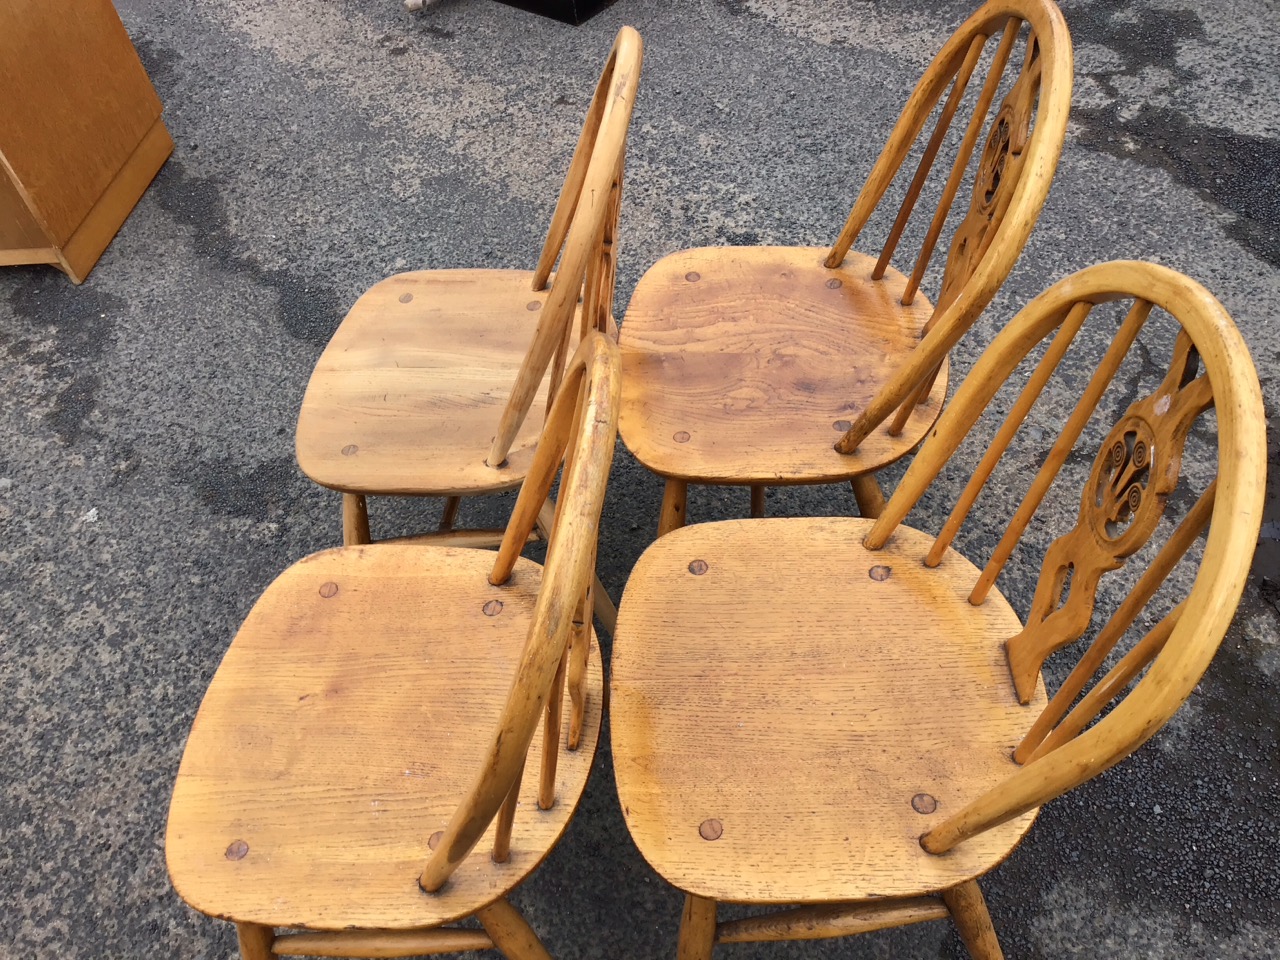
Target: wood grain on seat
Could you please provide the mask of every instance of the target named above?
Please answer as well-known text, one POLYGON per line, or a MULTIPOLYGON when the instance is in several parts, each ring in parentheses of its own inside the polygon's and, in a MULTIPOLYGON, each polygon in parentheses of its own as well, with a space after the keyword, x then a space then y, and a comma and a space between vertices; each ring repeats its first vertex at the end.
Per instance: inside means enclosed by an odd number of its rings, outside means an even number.
POLYGON ((834 902, 912 896, 951 887, 986 872, 1009 854, 1035 817, 1027 814, 937 858, 918 844, 922 833, 1005 779, 1017 768, 1009 754, 1045 704, 1043 685, 1027 707, 1017 704, 1001 642, 1022 629, 1017 616, 997 592, 977 608, 967 603, 962 586, 977 575, 973 565, 952 551, 935 570, 922 565, 933 537, 901 526, 885 549, 871 552, 860 545, 872 522, 858 518, 793 518, 700 524, 674 531, 652 545, 634 569, 622 603, 612 670, 611 722, 616 779, 627 825, 643 855, 663 877, 687 892, 717 900, 760 903, 834 902))
MULTIPOLYGON (((212 915, 275 927, 413 929, 464 918, 510 891, 543 859, 561 835, 581 797, 598 740, 603 694, 598 655, 591 658, 582 746, 559 757, 556 804, 544 812, 537 805, 538 778, 524 778, 510 858, 500 865, 484 854, 466 858, 439 893, 425 894, 417 884, 433 833, 444 829, 473 778, 507 696, 527 636, 543 570, 523 559, 506 585, 489 586, 492 552, 388 544, 322 552, 297 563, 278 578, 255 605, 225 656, 193 725, 174 789, 166 841, 168 865, 175 887, 188 903, 212 915)), ((541 728, 531 751, 541 754, 541 728)))
POLYGON ((706 247, 670 254, 649 270, 631 300, 620 337, 623 360, 623 399, 619 431, 626 445, 646 467, 664 476, 727 484, 821 483, 848 479, 860 463, 888 464, 913 450, 941 411, 947 383, 945 365, 927 402, 915 408, 906 428, 896 437, 883 424, 853 456, 836 453, 833 446, 888 379, 902 356, 916 345, 933 308, 922 295, 906 307, 900 302, 906 278, 891 269, 882 281, 870 280, 876 259, 852 252, 837 270, 823 266, 826 249, 811 247, 706 247))
POLYGON ((506 461, 495 468, 486 459, 496 426, 534 335, 548 291, 531 291, 532 272, 516 270, 437 270, 403 273, 379 282, 358 300, 319 359, 303 400, 295 439, 301 470, 322 485, 348 492, 403 494, 470 495, 518 487, 527 470, 546 410, 547 384, 544 380, 506 461))

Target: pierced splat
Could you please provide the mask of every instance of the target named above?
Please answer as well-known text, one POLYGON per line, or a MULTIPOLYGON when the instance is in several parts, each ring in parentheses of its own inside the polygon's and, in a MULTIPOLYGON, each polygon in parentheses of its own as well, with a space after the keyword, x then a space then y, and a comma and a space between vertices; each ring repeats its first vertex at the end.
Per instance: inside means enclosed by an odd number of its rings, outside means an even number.
POLYGON ((1082 497, 1080 516, 1074 529, 1054 542, 1047 552, 1025 629, 1006 644, 1009 663, 1020 702, 1030 701, 1043 661, 1056 650, 1078 639, 1090 625, 1100 576, 1123 565, 1123 561, 1147 543, 1164 512, 1167 499, 1177 485, 1185 439, 1194 421, 1214 402, 1207 375, 1198 375, 1199 357, 1185 332, 1178 335, 1171 367, 1157 391, 1133 404, 1111 431, 1098 454, 1082 497))
POLYGON ((950 248, 934 317, 959 294, 960 290, 973 274, 989 246, 1011 201, 1014 189, 1020 178, 1042 78, 1040 48, 1033 33, 1028 39, 1026 54, 1021 72, 1002 103, 990 130, 976 173, 970 209, 955 234, 950 248))

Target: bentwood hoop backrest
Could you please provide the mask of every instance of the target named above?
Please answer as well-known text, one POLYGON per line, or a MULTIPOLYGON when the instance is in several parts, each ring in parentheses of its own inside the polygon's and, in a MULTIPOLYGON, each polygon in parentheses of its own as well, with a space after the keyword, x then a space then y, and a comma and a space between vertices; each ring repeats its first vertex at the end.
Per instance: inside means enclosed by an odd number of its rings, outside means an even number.
MULTIPOLYGON (((506 860, 525 761, 539 718, 562 684, 566 644, 576 624, 590 608, 587 598, 595 565, 597 532, 615 443, 620 391, 620 356, 617 346, 604 334, 589 331, 569 363, 502 542, 489 580, 496 585, 508 580, 563 462, 560 493, 532 624, 508 698, 474 784, 453 815, 419 880, 426 891, 437 891, 477 843, 496 816, 499 820, 493 859, 506 860)), ((543 796, 548 780, 554 783, 555 767, 543 760, 543 796)), ((546 748, 553 756, 559 744, 549 743, 546 748)))
POLYGON ((1029 701, 1046 656, 1080 639, 1090 629, 1099 579, 1149 543, 1182 472, 1183 445, 1195 421, 1211 407, 1216 414, 1217 474, 1153 555, 1014 754, 1024 766, 999 787, 947 819, 921 839, 926 850, 941 854, 966 839, 1058 796, 1125 758, 1164 724, 1197 684, 1230 623, 1247 577, 1262 518, 1266 454, 1265 415, 1257 375, 1241 335, 1221 305, 1201 285, 1167 268, 1141 262, 1113 262, 1092 267, 1063 280, 1034 300, 1000 333, 972 369, 865 541, 868 548, 880 548, 938 474, 1011 373, 1043 340, 1048 342, 924 562, 936 566, 1066 351, 1098 303, 1133 301, 1121 325, 1098 331, 1107 347, 974 588, 969 602, 980 604, 1003 568, 1155 306, 1170 314, 1180 325, 1168 371, 1155 391, 1132 402, 1101 445, 1084 490, 1076 525, 1047 549, 1025 629, 1005 645, 1019 700, 1029 701), (1207 528, 1207 542, 1189 592, 1092 687, 1088 684, 1191 546, 1207 528), (1094 724, 1095 717, 1117 700, 1113 709, 1094 724))
POLYGON ((896 408, 900 411, 890 432, 897 433, 917 400, 928 395, 933 372, 985 308, 1013 268, 1045 202, 1063 144, 1072 93, 1073 57, 1069 33, 1061 12, 1051 0, 990 0, 971 16, 946 43, 915 88, 827 258, 827 267, 838 267, 870 219, 942 98, 947 95, 871 278, 883 278, 989 41, 994 41, 995 50, 904 291, 901 303, 910 305, 918 291, 984 129, 987 136, 975 170, 969 208, 950 242, 942 283, 918 353, 926 354, 914 379, 902 389, 883 392, 846 434, 836 449, 848 454, 896 408), (1016 78, 992 116, 991 108, 1009 64, 1015 64, 1016 78), (1020 36, 1026 36, 1020 57, 1013 57, 1020 36))
POLYGON ((642 64, 642 42, 634 28, 624 26, 618 33, 594 95, 534 275, 533 289, 544 289, 558 257, 559 264, 532 343, 525 356, 486 461, 495 468, 505 460, 551 362, 556 359, 549 395, 556 394, 570 337, 570 325, 581 296, 583 329, 605 330, 611 313, 614 278, 615 243, 620 202, 623 157, 642 64))

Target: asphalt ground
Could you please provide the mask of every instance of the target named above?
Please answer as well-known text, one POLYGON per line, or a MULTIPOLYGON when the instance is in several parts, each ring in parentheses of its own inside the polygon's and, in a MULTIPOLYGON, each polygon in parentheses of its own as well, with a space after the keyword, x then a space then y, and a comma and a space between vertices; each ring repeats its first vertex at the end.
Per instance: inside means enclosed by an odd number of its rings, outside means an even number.
MULTIPOLYGON (((413 16, 395 1, 118 0, 121 15, 162 98, 177 150, 86 283, 76 288, 50 267, 0 269, 0 705, 0 955, 7 957, 227 957, 235 951, 231 927, 188 910, 168 886, 162 850, 168 796, 192 716, 230 638, 258 594, 288 563, 340 540, 339 499, 301 476, 293 461, 293 426, 307 377, 325 342, 360 292, 389 273, 428 266, 531 266, 598 69, 617 27, 632 23, 646 39, 645 70, 630 143, 617 312, 647 265, 674 249, 713 243, 829 244, 912 84, 971 3, 622 0, 577 29, 485 0, 452 0, 413 16)), ((961 374, 1000 323, 1051 281, 1091 263, 1120 257, 1151 259, 1190 273, 1217 294, 1245 333, 1268 399, 1271 473, 1277 473, 1277 310, 1280 306, 1280 6, 1273 2, 1064 2, 1076 46, 1076 92, 1068 141, 1044 215, 1012 277, 954 361, 961 374)), ((1261 546, 1239 615, 1199 690, 1172 724, 1126 763, 1046 808, 1024 845, 984 883, 994 920, 1009 957, 1272 957, 1280 954, 1280 766, 1275 705, 1280 698, 1280 518, 1273 479, 1261 546)), ((515 897, 555 957, 672 957, 682 898, 651 871, 631 844, 617 806, 607 745, 566 839, 515 897)), ((602 528, 601 575, 615 597, 652 533, 662 486, 619 448, 602 528)), ((946 923, 837 941, 724 948, 738 957, 964 956, 946 923)), ((770 513, 854 513, 847 488, 772 492, 770 513)), ((374 500, 375 536, 417 530, 437 516, 438 504, 374 500)), ((745 491, 695 491, 693 520, 745 515, 745 491)), ((502 524, 510 496, 466 508, 465 520, 502 524)), ((1024 612, 1035 581, 1027 574, 1001 586, 1024 612)))

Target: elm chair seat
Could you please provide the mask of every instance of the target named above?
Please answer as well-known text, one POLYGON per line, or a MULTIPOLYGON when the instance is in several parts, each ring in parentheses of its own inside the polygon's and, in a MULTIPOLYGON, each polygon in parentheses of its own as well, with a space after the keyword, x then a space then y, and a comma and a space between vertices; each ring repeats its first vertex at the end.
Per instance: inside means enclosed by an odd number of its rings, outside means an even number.
POLYGON ((873 522, 860 518, 787 518, 695 524, 656 540, 636 567, 620 613, 611 704, 615 768, 627 826, 645 859, 668 881, 691 894, 728 902, 795 903, 903 898, 955 886, 989 871, 1011 852, 1035 818, 1028 813, 941 858, 924 852, 918 837, 971 799, 997 786, 1017 769, 1009 754, 1046 702, 1042 685, 1028 706, 1016 702, 1002 643, 1021 629, 1017 615, 997 593, 973 608, 958 585, 977 577, 976 567, 952 551, 935 570, 922 565, 933 537, 902 527, 886 549, 871 552, 860 544, 873 522), (679 618, 678 650, 666 641, 676 610, 679 618))
POLYGON ((549 291, 533 291, 531 270, 432 270, 395 275, 376 284, 356 302, 319 359, 308 385, 297 424, 296 449, 300 469, 319 484, 342 492, 413 495, 428 491, 444 496, 469 496, 503 491, 519 486, 526 473, 544 420, 548 383, 544 378, 504 463, 495 467, 485 462, 488 446, 533 340, 549 291))
MULTIPOLYGON (((579 750, 563 753, 557 768, 556 803, 548 811, 537 810, 537 779, 524 778, 519 802, 529 815, 505 864, 480 856, 465 859, 439 894, 424 895, 417 882, 434 831, 442 830, 470 786, 519 664, 542 579, 540 566, 522 558, 506 585, 488 584, 493 553, 457 548, 387 544, 325 551, 294 564, 270 585, 247 618, 210 684, 193 726, 173 794, 166 846, 173 884, 186 902, 206 913, 269 926, 333 930, 356 928, 399 930, 441 925, 473 914, 517 886, 556 844, 579 803, 598 740, 603 687, 598 656, 590 659, 586 718, 579 750)), ((539 728, 530 750, 540 755, 543 733, 539 728)), ((492 845, 494 826, 481 842, 492 845)))
MULTIPOLYGON (((623 408, 619 429, 633 455, 657 474, 694 482, 773 485, 847 481, 851 460, 833 446, 880 389, 880 372, 914 347, 933 307, 922 295, 905 307, 900 302, 907 278, 890 268, 882 281, 870 282, 875 258, 851 252, 837 269, 824 267, 825 249, 813 247, 715 247, 686 250, 666 256, 650 269, 629 303, 623 338, 623 408)), ((897 436, 878 430, 863 443, 861 455, 887 465, 914 450, 933 423, 946 395, 945 361, 928 401, 915 407, 905 427, 897 436)))

